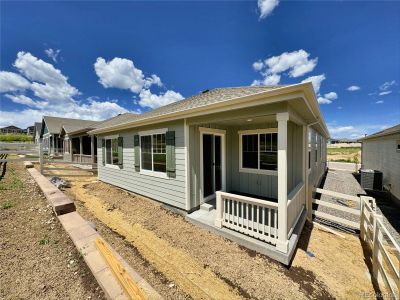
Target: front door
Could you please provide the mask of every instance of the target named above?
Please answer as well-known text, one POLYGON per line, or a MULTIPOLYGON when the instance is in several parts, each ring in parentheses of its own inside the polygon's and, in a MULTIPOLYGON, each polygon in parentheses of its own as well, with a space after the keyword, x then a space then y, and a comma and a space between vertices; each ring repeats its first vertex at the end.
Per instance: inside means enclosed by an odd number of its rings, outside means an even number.
POLYGON ((214 198, 215 198, 215 191, 218 191, 222 189, 222 139, 221 135, 210 134, 208 133, 202 133, 202 159, 203 157, 202 166, 203 170, 202 174, 203 178, 203 202, 205 202, 214 198))

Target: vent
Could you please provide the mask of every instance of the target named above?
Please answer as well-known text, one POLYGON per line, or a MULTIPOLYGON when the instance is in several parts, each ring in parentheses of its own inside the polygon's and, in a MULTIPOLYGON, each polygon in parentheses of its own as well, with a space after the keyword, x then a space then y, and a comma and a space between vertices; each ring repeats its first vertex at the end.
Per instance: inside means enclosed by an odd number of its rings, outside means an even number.
POLYGON ((383 173, 379 171, 375 170, 367 169, 362 169, 361 172, 361 185, 364 190, 373 190, 382 191, 383 186, 382 185, 383 177, 383 173))

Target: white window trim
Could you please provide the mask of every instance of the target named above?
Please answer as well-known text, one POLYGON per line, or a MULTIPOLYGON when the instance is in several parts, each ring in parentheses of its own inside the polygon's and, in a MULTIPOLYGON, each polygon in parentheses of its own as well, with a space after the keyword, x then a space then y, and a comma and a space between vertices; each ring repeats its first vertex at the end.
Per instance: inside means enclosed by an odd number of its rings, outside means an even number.
POLYGON ((260 167, 260 143, 258 140, 258 169, 244 168, 242 166, 243 161, 242 160, 242 139, 243 135, 249 135, 256 134, 259 136, 260 134, 277 133, 278 133, 278 129, 276 128, 269 128, 267 129, 262 129, 246 130, 238 131, 239 137, 239 172, 244 173, 248 173, 264 175, 278 176, 278 171, 272 170, 261 170, 260 167))
MULTIPOLYGON (((168 128, 160 128, 162 129, 149 130, 145 131, 141 131, 138 133, 139 135, 140 163, 140 169, 139 174, 141 175, 150 176, 167 179, 171 179, 170 178, 167 174, 167 172, 163 172, 144 169, 142 169, 143 163, 142 164, 141 141, 141 137, 144 136, 152 136, 158 134, 166 134, 168 130, 168 128)), ((152 169, 153 167, 153 146, 152 137, 151 139, 152 169)))
MULTIPOLYGON (((104 137, 105 143, 105 152, 104 150, 105 156, 105 160, 103 160, 107 163, 105 163, 105 167, 109 168, 116 169, 120 170, 121 168, 120 169, 119 165, 109 164, 107 162, 107 153, 106 140, 118 139, 119 137, 118 133, 117 135, 112 135, 106 136, 104 137)), ((112 160, 112 157, 111 158, 112 160)))

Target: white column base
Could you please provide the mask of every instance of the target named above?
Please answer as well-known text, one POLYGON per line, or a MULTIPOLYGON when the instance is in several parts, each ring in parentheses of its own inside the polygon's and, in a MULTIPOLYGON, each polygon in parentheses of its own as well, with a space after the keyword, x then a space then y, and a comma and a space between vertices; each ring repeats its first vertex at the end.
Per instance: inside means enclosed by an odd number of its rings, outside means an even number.
POLYGON ((218 218, 216 218, 214 224, 216 227, 221 228, 222 228, 222 219, 218 218))
POLYGON ((285 242, 278 240, 276 242, 276 249, 281 252, 284 253, 288 253, 289 247, 289 242, 287 239, 286 242, 285 242))

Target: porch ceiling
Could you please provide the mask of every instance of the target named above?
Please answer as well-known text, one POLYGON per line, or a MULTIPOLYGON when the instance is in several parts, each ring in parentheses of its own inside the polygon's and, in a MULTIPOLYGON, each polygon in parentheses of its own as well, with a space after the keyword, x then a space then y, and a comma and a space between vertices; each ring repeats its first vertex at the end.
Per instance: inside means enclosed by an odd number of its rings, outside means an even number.
POLYGON ((264 125, 268 123, 276 122, 276 114, 270 114, 272 115, 267 115, 254 117, 234 118, 226 120, 216 120, 211 123, 221 125, 228 126, 233 126, 254 125, 264 125))

